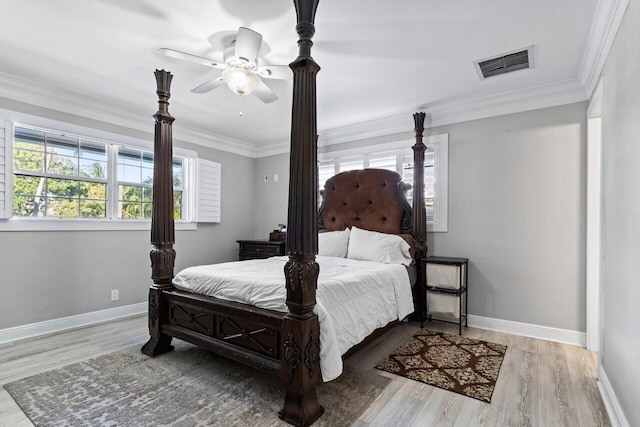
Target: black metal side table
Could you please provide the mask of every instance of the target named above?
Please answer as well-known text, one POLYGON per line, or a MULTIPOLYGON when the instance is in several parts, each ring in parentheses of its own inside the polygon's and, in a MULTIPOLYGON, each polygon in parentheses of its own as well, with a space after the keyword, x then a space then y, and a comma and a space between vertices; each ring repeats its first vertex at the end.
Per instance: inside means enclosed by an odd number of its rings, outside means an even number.
POLYGON ((468 258, 430 256, 421 259, 421 267, 424 275, 423 286, 423 303, 424 311, 421 317, 423 327, 425 320, 432 320, 455 324, 459 325, 459 335, 462 335, 462 325, 464 320, 464 327, 468 326, 468 258), (433 318, 429 311, 427 294, 430 292, 447 295, 457 296, 459 301, 459 315, 458 322, 433 318), (427 272, 427 264, 437 264, 454 266, 458 267, 459 281, 459 288, 448 288, 429 285, 429 280, 427 272))

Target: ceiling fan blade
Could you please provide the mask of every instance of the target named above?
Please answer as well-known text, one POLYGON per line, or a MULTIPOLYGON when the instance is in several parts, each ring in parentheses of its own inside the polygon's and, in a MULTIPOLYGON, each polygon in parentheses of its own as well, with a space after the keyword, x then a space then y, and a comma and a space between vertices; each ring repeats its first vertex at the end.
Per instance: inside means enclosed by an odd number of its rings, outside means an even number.
POLYGON ((269 79, 277 79, 288 80, 294 78, 291 69, 286 65, 265 65, 257 68, 257 72, 261 77, 269 79))
POLYGON ((258 85, 252 93, 256 95, 259 99, 265 103, 270 103, 276 101, 278 97, 262 80, 258 85))
POLYGON ((211 59, 194 55, 171 49, 166 48, 162 48, 158 50, 159 54, 166 56, 199 64, 215 68, 224 69, 225 67, 224 63, 211 59))
POLYGON ((235 56, 239 58, 243 58, 250 62, 255 62, 262 42, 262 35, 252 30, 245 27, 240 27, 237 34, 235 44, 235 56))
POLYGON ((200 94, 208 92, 220 86, 225 85, 225 83, 222 78, 223 77, 217 77, 202 84, 198 86, 191 90, 191 92, 200 94))

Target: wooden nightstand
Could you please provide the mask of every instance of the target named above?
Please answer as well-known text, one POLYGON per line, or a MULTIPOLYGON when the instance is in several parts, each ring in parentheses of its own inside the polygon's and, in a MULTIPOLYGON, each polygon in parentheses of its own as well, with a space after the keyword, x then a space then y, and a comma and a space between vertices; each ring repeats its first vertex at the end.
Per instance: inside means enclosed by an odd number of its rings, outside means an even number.
POLYGON ((285 255, 285 241, 251 240, 237 240, 239 247, 238 257, 240 261, 252 259, 262 259, 274 256, 281 256, 285 255))

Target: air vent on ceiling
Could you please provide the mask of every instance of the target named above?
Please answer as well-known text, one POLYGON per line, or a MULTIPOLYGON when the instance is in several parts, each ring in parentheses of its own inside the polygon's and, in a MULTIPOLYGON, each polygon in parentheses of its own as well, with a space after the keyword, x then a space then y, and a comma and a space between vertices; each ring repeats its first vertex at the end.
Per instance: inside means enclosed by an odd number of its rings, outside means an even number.
POLYGON ((506 53, 499 56, 476 61, 474 63, 481 80, 486 78, 524 69, 533 68, 534 64, 533 57, 533 46, 530 47, 506 53))

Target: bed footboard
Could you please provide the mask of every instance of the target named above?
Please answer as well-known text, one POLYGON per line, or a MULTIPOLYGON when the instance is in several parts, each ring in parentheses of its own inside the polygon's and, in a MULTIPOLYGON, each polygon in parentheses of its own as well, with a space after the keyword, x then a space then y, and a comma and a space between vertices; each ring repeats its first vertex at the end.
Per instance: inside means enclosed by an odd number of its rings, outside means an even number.
POLYGON ((244 304, 226 301, 215 298, 174 290, 162 291, 161 297, 161 305, 167 308, 159 320, 161 335, 175 337, 207 349, 216 353, 269 373, 276 374, 280 371, 280 334, 284 313, 261 309, 244 304))

